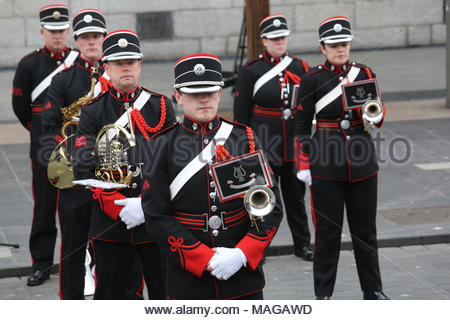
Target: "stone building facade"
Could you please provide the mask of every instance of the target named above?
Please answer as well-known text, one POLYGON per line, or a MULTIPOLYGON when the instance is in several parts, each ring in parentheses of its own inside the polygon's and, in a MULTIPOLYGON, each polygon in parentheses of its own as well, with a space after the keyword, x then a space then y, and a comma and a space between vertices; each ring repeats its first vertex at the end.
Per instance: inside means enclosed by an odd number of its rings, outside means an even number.
MULTIPOLYGON (((222 56, 231 56, 235 55, 244 9, 244 0, 59 0, 55 1, 17 0, 1 0, 0 25, 2 44, 0 51, 0 67, 14 66, 23 55, 41 45, 37 12, 40 7, 54 2, 69 4, 71 15, 81 8, 96 8, 105 13, 109 30, 122 29, 137 30, 142 38, 142 49, 146 60, 172 60, 194 52, 207 52, 222 56)), ((444 19, 443 0, 270 0, 271 13, 282 13, 287 16, 292 32, 289 45, 291 53, 313 52, 318 50, 317 33, 318 24, 324 19, 334 15, 348 16, 351 20, 355 35, 353 48, 379 48, 421 46, 444 44, 446 40, 446 29, 444 19)))

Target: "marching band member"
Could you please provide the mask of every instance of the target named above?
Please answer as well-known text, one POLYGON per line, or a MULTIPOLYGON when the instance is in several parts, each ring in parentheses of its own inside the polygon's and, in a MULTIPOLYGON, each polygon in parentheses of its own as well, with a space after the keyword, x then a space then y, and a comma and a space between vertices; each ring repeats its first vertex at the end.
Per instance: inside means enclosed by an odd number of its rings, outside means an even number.
MULTIPOLYGON (((93 77, 98 78, 94 96, 107 88, 108 82, 105 78, 100 76, 104 72, 99 59, 102 57, 102 44, 106 31, 106 24, 104 15, 100 11, 93 9, 85 9, 77 12, 73 19, 73 31, 76 44, 79 54, 73 65, 54 77, 48 90, 42 121, 42 129, 47 136, 46 147, 54 149, 55 144, 60 143, 63 139, 60 134, 63 123, 61 108, 66 108, 81 97, 86 96, 90 90, 93 77)), ((61 256, 59 269, 60 277, 60 284, 59 295, 61 299, 84 299, 84 286, 86 245, 88 240, 88 233, 91 216, 91 199, 81 187, 75 186, 70 188, 60 190, 58 203, 59 217, 61 232, 61 256)))
MULTIPOLYGON (((371 69, 361 64, 349 61, 352 36, 349 19, 345 17, 332 17, 322 22, 319 28, 320 48, 326 59, 325 63, 312 69, 301 78, 299 111, 296 116, 297 153, 297 177, 304 182, 309 184, 311 189, 311 203, 315 228, 314 269, 314 286, 317 299, 328 299, 333 295, 340 249, 344 204, 346 209, 360 284, 364 299, 388 299, 382 291, 382 286, 378 258, 376 231, 377 187, 377 177, 378 167, 374 145, 370 134, 363 129, 366 115, 362 113, 360 108, 348 109, 343 106, 341 85, 377 77, 371 69), (316 131, 310 139, 313 117, 317 120, 316 131)), ((379 128, 383 123, 384 106, 383 111, 371 122, 379 128)))
POLYGON ((265 48, 265 53, 245 65, 242 69, 237 80, 234 103, 234 119, 240 123, 250 126, 261 140, 264 149, 277 180, 280 179, 281 190, 285 206, 287 219, 294 243, 294 254, 308 261, 312 261, 313 254, 310 245, 310 235, 304 202, 305 184, 296 178, 293 147, 296 91, 300 82, 300 76, 310 69, 307 63, 286 53, 290 30, 288 29, 286 17, 280 14, 276 14, 264 18, 259 25, 262 42, 265 48))
POLYGON ((32 226, 29 241, 29 246, 32 259, 32 276, 27 279, 27 286, 36 286, 45 282, 49 277, 50 269, 53 264, 55 246, 57 234, 55 219, 57 204, 58 189, 50 184, 47 177, 47 167, 39 152, 40 141, 42 137, 41 122, 44 106, 44 101, 48 87, 54 75, 65 68, 70 66, 78 55, 78 51, 72 51, 66 44, 69 34, 69 13, 66 5, 57 4, 43 7, 39 10, 40 24, 40 33, 45 43, 44 47, 36 50, 22 58, 17 67, 13 83, 13 90, 12 103, 14 112, 21 123, 30 132, 30 154, 32 170, 32 184, 34 204, 32 226))
MULTIPOLYGON (((107 35, 103 43, 105 70, 110 77, 112 85, 109 91, 104 93, 82 110, 76 136, 77 158, 75 169, 75 178, 80 179, 95 178, 96 159, 93 155, 95 148, 95 140, 98 133, 105 125, 116 123, 123 127, 127 125, 130 132, 134 134, 136 141, 136 148, 128 151, 128 157, 135 159, 138 164, 151 159, 143 159, 145 146, 152 135, 175 123, 175 116, 171 102, 167 97, 138 86, 138 82, 142 65, 142 55, 137 34, 127 30, 118 30, 107 35)), ((97 199, 92 209, 92 220, 89 233, 92 241, 96 259, 96 287, 94 299, 126 299, 125 293, 130 286, 129 275, 132 270, 134 257, 137 252, 140 259, 150 299, 164 299, 165 295, 162 266, 158 247, 145 229, 140 193, 144 185, 138 168, 128 188, 117 190, 113 189, 91 188, 93 199, 97 199)))
MULTIPOLYGON (((147 228, 159 245, 165 256, 167 298, 172 299, 262 299, 265 282, 261 262, 265 251, 274 237, 282 217, 279 198, 272 212, 262 220, 253 223, 245 209, 241 198, 232 198, 223 202, 219 200, 219 182, 212 178, 212 166, 228 159, 238 159, 259 149, 252 130, 246 126, 232 123, 217 116, 217 112, 223 84, 220 59, 207 53, 183 57, 175 64, 175 85, 174 95, 184 112, 184 121, 155 136, 147 155, 154 160, 145 162, 144 176, 143 205, 147 228)), ((231 183, 230 190, 243 187, 234 184, 235 178, 244 181, 246 185, 253 180, 246 180, 251 174, 238 165, 234 175, 224 177, 231 183)), ((279 194, 275 186, 274 193, 279 194)))

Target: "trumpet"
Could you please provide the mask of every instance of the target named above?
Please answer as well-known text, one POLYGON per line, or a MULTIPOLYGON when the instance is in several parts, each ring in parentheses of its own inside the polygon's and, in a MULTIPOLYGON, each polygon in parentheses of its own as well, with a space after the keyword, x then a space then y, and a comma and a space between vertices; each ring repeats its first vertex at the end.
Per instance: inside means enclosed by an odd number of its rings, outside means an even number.
POLYGON ((61 109, 63 123, 61 131, 61 134, 64 140, 57 146, 50 156, 47 171, 48 179, 53 186, 59 189, 66 189, 74 186, 73 181, 74 177, 73 168, 73 161, 72 156, 68 149, 68 141, 75 135, 73 134, 69 135, 68 130, 69 126, 76 126, 81 112, 81 108, 93 99, 96 81, 96 77, 94 75, 98 73, 98 69, 92 66, 92 72, 93 74, 90 90, 86 95, 78 99, 67 107, 61 109))
POLYGON ((381 103, 377 100, 369 100, 362 106, 362 110, 364 123, 364 129, 369 132, 370 128, 373 128, 373 124, 374 122, 378 122, 383 113, 383 111, 381 103))
POLYGON ((264 221, 264 217, 272 212, 275 206, 276 202, 276 198, 274 192, 269 188, 261 185, 257 185, 250 188, 245 195, 244 200, 244 206, 249 214, 250 218, 255 225, 257 230, 260 231, 256 223, 256 218, 258 218, 262 221, 264 221))

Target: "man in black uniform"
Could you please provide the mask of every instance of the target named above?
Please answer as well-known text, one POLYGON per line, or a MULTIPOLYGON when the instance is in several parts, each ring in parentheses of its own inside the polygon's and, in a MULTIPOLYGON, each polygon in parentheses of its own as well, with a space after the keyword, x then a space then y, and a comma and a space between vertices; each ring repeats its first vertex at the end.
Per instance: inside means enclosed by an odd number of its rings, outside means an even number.
MULTIPOLYGON (((340 249, 344 204, 346 208, 360 283, 365 299, 388 299, 383 293, 378 259, 376 234, 377 174, 378 168, 375 149, 370 133, 364 130, 366 115, 362 113, 361 108, 348 109, 343 106, 341 85, 363 80, 376 78, 371 69, 359 63, 350 62, 349 57, 352 38, 349 19, 345 17, 333 17, 322 22, 319 28, 319 35, 322 53, 326 56, 326 62, 312 69, 302 76, 299 96, 300 102, 299 111, 296 116, 296 133, 298 137, 297 177, 311 186, 312 198, 311 202, 316 231, 316 237, 314 253, 314 280, 316 299, 328 299, 333 295, 340 249), (313 116, 317 119, 316 131, 310 139, 313 116)), ((370 121, 379 128, 383 121, 384 107, 383 112, 370 121)))
POLYGON ((276 14, 267 17, 260 22, 260 35, 266 50, 264 54, 246 64, 239 75, 236 87, 234 105, 234 119, 241 123, 252 127, 261 141, 277 180, 280 179, 282 194, 285 206, 287 219, 293 239, 295 255, 311 262, 313 256, 310 246, 310 235, 304 202, 305 184, 297 180, 295 176, 294 151, 294 116, 296 112, 296 91, 300 82, 300 76, 309 70, 307 63, 286 53, 289 31, 285 15, 276 14))
POLYGON ((92 188, 92 197, 97 200, 93 206, 92 220, 90 230, 96 261, 96 288, 94 299, 127 299, 126 292, 130 286, 129 275, 132 270, 135 251, 139 254, 150 299, 165 299, 164 284, 159 249, 145 229, 140 195, 142 186, 139 163, 143 160, 144 148, 148 143, 150 136, 175 123, 175 115, 170 101, 167 97, 138 86, 138 81, 142 64, 142 54, 140 49, 138 36, 133 31, 121 30, 107 34, 103 43, 105 68, 107 73, 111 78, 112 87, 89 105, 83 108, 76 136, 77 158, 75 173, 76 179, 85 179, 76 183, 85 183, 87 179, 95 179, 95 168, 100 160, 93 156, 97 134, 103 126, 115 123, 133 132, 136 140, 136 149, 129 150, 138 168, 137 174, 129 183, 129 188, 104 190, 100 188, 92 188))
MULTIPOLYGON (((107 88, 107 80, 101 76, 103 69, 100 62, 102 55, 102 44, 106 29, 105 19, 102 13, 93 9, 86 9, 77 12, 73 20, 73 28, 75 41, 80 53, 75 61, 74 65, 54 77, 47 94, 44 113, 42 121, 43 131, 47 136, 46 138, 52 150, 56 144, 62 141, 61 130, 63 123, 61 112, 61 108, 65 108, 80 98, 87 95, 90 90, 93 76, 97 79, 94 96, 107 88)), ((76 187, 60 190, 58 204, 62 240, 61 245, 61 257, 59 269, 60 275, 60 290, 59 294, 61 299, 84 299, 85 254, 91 213, 91 199, 88 193, 80 187, 76 187)))
MULTIPOLYGON (((211 175, 211 164, 219 162, 225 158, 237 157, 255 151, 259 147, 256 143, 251 129, 243 125, 231 123, 216 116, 223 85, 220 60, 215 55, 199 54, 182 58, 175 64, 175 88, 174 95, 183 108, 185 115, 183 122, 155 136, 153 144, 147 156, 153 160, 146 162, 144 178, 143 205, 148 230, 155 238, 166 258, 166 285, 168 299, 263 299, 262 290, 265 283, 261 263, 264 253, 274 236, 282 217, 279 198, 273 210, 264 220, 252 224, 240 197, 224 202, 219 201, 218 188, 211 175)), ((274 186, 274 192, 278 195, 278 190, 274 186)))
POLYGON ((14 112, 21 123, 30 132, 30 154, 32 170, 32 181, 34 204, 32 225, 29 242, 33 274, 27 281, 27 286, 34 286, 42 284, 49 276, 50 269, 53 264, 55 243, 57 234, 55 219, 57 204, 58 189, 54 188, 48 181, 46 164, 40 156, 39 145, 42 135, 41 130, 41 116, 45 107, 44 102, 48 86, 56 73, 71 65, 79 52, 71 51, 66 42, 69 35, 68 30, 70 26, 67 6, 58 4, 45 6, 39 10, 41 28, 40 33, 45 42, 44 47, 36 50, 23 58, 18 64, 13 82, 13 90, 12 103, 14 112))

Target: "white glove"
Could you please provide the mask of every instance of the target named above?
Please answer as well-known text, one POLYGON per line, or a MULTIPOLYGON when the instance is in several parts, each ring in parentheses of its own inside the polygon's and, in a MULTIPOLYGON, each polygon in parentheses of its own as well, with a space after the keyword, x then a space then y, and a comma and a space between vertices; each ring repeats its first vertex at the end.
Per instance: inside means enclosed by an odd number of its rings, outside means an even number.
POLYGON ((141 202, 141 198, 125 198, 127 199, 116 200, 113 202, 117 205, 125 206, 123 207, 119 215, 119 216, 123 222, 127 225, 127 229, 133 228, 145 222, 144 214, 142 209, 141 202))
POLYGON ((374 118, 370 118, 366 117, 366 116, 365 112, 363 115, 363 119, 375 125, 379 123, 380 123, 383 118, 383 113, 380 114, 374 118))
POLYGON ((299 180, 310 186, 311 186, 312 182, 311 173, 309 169, 305 169, 307 170, 299 170, 296 175, 299 180))
POLYGON ((239 270, 246 265, 247 259, 245 255, 240 248, 232 248, 218 247, 214 256, 210 259, 209 265, 212 269, 211 274, 220 280, 228 280, 232 276, 239 270))

